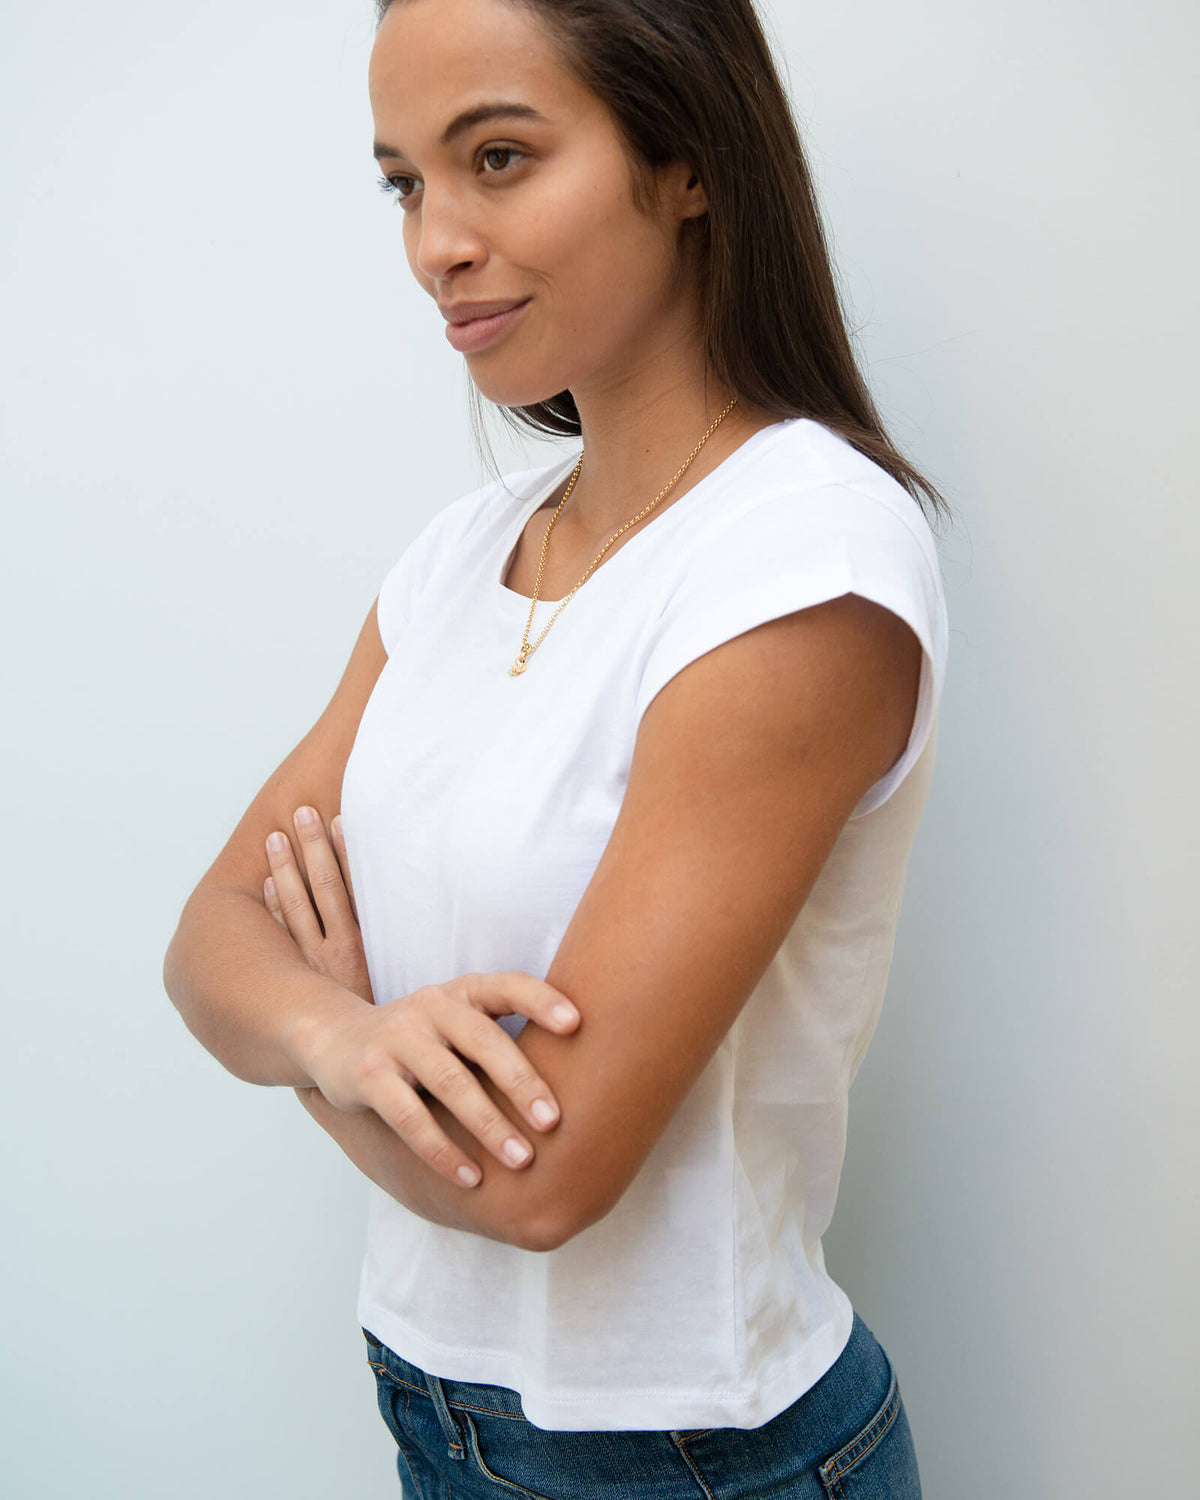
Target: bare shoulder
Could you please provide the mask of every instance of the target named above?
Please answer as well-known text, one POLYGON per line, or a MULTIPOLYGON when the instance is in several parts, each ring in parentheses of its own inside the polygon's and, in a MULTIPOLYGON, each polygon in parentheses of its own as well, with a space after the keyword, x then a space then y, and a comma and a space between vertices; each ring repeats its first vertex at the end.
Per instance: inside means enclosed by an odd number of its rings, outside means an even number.
POLYGON ((786 782, 802 764, 810 771, 821 765, 823 779, 839 785, 846 816, 864 791, 896 762, 905 748, 915 713, 922 649, 910 626, 892 611, 860 595, 848 594, 777 618, 742 633, 696 659, 666 684, 644 712, 633 761, 639 775, 661 774, 661 760, 694 767, 697 775, 786 782))
POLYGON ((577 1003, 584 1021, 570 1038, 527 1026, 518 1040, 562 1104, 562 1120, 530 1169, 544 1184, 545 1205, 559 1204, 566 1238, 612 1209, 726 1033, 792 925, 857 800, 901 757, 916 709, 922 648, 907 623, 881 606, 855 595, 846 595, 752 628, 695 659, 666 683, 645 710, 637 735, 625 797, 609 841, 545 977, 577 1003))

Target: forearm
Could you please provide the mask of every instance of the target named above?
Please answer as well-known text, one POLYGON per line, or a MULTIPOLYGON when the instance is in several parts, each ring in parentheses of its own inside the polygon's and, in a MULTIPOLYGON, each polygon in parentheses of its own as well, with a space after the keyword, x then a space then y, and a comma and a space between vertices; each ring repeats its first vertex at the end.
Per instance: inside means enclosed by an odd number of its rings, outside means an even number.
POLYGON ((313 1081, 303 1063, 309 1036, 318 1025, 341 1014, 351 1013, 368 1002, 311 968, 290 936, 255 898, 243 890, 201 885, 189 899, 164 958, 163 985, 193 1036, 236 1077, 260 1085, 311 1086, 313 1081))
MULTIPOLYGON (((423 1162, 372 1109, 348 1114, 331 1105, 316 1087, 298 1087, 295 1091, 308 1112, 366 1177, 413 1213, 432 1222, 531 1250, 549 1250, 563 1241, 551 1206, 556 1198, 548 1183, 550 1173, 547 1162, 536 1159, 527 1167, 516 1171, 496 1163, 452 1114, 438 1101, 427 1097, 424 1102, 442 1129, 479 1163, 484 1175, 476 1188, 458 1187, 423 1162)), ((541 1157, 554 1155, 554 1142, 548 1138, 538 1144, 541 1157)), ((501 1095, 485 1081, 484 1085, 499 1107, 504 1108, 501 1095)))

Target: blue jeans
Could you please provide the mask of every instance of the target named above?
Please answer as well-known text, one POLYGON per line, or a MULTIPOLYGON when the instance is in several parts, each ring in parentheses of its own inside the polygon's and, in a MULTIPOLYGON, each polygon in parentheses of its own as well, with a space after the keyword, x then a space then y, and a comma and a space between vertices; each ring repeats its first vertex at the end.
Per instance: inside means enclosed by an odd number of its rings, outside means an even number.
POLYGON ((380 1412, 398 1446, 397 1464, 404 1500, 518 1500, 770 1500, 920 1500, 921 1490, 912 1436, 890 1359, 856 1312, 849 1342, 832 1367, 790 1407, 756 1429, 718 1428, 702 1430, 552 1431, 536 1427, 524 1417, 518 1393, 505 1387, 441 1379, 402 1359, 363 1328, 376 1381, 380 1412))

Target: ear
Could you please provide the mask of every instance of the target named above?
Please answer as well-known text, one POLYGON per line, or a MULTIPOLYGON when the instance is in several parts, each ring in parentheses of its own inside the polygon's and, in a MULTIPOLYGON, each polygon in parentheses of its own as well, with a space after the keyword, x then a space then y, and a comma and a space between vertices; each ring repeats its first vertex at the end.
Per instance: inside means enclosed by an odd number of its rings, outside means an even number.
POLYGON ((700 218, 708 211, 708 201, 698 175, 686 162, 677 162, 664 169, 666 174, 664 188, 677 218, 682 219, 700 218))

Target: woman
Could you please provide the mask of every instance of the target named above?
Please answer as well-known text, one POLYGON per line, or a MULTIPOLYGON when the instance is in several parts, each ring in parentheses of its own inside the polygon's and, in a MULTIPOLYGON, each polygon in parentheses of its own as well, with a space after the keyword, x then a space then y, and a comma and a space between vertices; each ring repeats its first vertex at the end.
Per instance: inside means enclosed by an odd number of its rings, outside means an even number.
POLYGON ((917 1496, 913 1441, 888 1356, 825 1270, 820 1239, 831 1218, 844 1146, 847 1091, 878 1020, 909 850, 930 782, 947 627, 935 546, 917 494, 945 503, 890 445, 853 359, 795 126, 750 0, 399 0, 383 7, 369 71, 378 161, 400 207, 411 273, 442 310, 479 393, 532 428, 580 438, 569 458, 495 479, 439 511, 386 575, 329 708, 260 792, 188 902, 164 966, 167 989, 196 1037, 240 1078, 289 1086, 373 1184, 358 1311, 406 1494, 490 1495, 917 1496))

